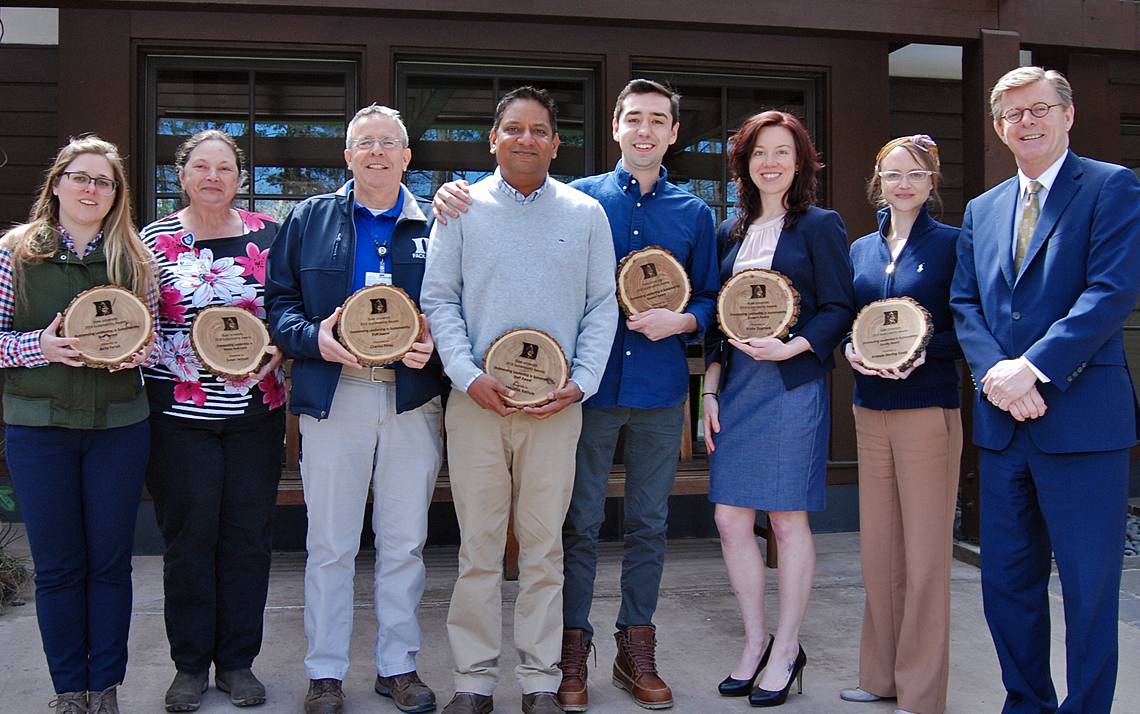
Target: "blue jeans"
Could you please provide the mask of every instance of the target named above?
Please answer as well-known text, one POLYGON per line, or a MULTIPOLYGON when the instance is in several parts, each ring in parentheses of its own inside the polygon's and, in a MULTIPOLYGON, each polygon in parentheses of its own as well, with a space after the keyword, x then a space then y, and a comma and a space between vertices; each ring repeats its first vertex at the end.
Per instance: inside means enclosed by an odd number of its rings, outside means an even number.
POLYGON ((625 427, 624 463, 626 470, 623 525, 624 545, 621 580, 622 600, 617 622, 618 627, 650 625, 656 608, 666 549, 668 498, 673 486, 679 457, 680 441, 684 418, 684 400, 674 406, 660 409, 584 408, 582 431, 577 445, 575 481, 571 503, 563 529, 564 561, 564 627, 585 630, 590 639, 594 635, 589 620, 596 574, 598 537, 604 520, 605 493, 620 430, 625 427))
POLYGON ((82 430, 52 427, 6 426, 7 458, 25 522, 35 569, 37 614, 43 645, 56 692, 100 691, 122 682, 126 671, 128 635, 132 605, 131 554, 138 506, 149 450, 149 424, 145 420, 134 425, 102 430, 82 430))

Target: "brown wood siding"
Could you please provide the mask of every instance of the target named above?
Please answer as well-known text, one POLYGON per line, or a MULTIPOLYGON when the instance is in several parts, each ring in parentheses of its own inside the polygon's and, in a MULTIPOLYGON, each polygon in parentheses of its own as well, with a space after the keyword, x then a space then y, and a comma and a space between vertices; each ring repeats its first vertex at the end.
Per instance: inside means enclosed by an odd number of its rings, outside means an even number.
MULTIPOLYGON (((942 171, 942 183, 939 191, 943 205, 940 220, 951 225, 960 226, 965 203, 963 188, 963 147, 962 82, 907 78, 891 78, 890 83, 890 137, 918 134, 929 134, 938 145, 942 171)), ((871 169, 868 161, 868 176, 871 169)))
POLYGON ((57 98, 58 48, 51 46, 2 45, 0 49, 0 95, 3 99, 3 109, 0 113, 0 174, 0 227, 4 228, 26 220, 44 172, 58 148, 57 133, 57 98))

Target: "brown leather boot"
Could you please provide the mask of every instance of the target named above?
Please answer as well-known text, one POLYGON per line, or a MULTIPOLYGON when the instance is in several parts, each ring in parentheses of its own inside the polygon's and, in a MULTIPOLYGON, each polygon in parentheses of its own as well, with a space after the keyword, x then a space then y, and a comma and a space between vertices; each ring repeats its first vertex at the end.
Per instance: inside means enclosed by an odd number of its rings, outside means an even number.
POLYGON ((566 628, 563 632, 561 659, 559 666, 562 671, 562 680, 557 693, 558 701, 565 712, 586 712, 588 707, 588 691, 587 686, 588 674, 587 661, 589 652, 593 647, 592 641, 587 640, 585 630, 566 628))
POLYGON ((631 693, 636 704, 649 709, 661 709, 673 707, 673 699, 671 689, 657 674, 655 659, 655 628, 651 626, 631 626, 615 633, 617 653, 613 668, 613 683, 618 687, 631 693))

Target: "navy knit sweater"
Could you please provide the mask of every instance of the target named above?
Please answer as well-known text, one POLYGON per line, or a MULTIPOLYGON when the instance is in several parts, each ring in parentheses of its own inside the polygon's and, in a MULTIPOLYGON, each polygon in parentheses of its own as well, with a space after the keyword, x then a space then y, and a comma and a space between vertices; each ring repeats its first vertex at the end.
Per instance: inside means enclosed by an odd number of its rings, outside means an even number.
POLYGON ((950 286, 956 263, 956 245, 960 229, 935 221, 923 207, 891 272, 886 271, 891 262, 885 237, 889 232, 890 214, 888 208, 879 211, 879 230, 855 240, 850 249, 854 272, 854 285, 857 311, 872 301, 888 297, 907 296, 915 299, 929 311, 933 319, 934 333, 927 348, 925 363, 904 380, 891 380, 855 373, 855 404, 869 409, 884 410, 932 407, 959 408, 958 374, 955 362, 962 354, 955 333, 949 303, 950 286))

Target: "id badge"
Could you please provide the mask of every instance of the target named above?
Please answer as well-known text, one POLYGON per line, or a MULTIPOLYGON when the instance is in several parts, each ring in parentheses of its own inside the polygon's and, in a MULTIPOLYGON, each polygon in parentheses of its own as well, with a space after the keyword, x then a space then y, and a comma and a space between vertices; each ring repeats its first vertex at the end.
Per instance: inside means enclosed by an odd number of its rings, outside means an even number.
POLYGON ((365 277, 365 286, 382 285, 392 285, 392 277, 391 273, 383 272, 366 272, 365 277))

